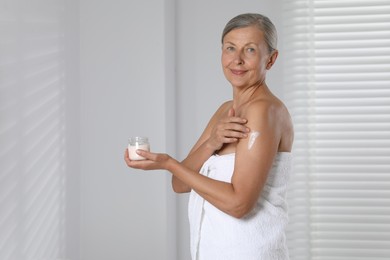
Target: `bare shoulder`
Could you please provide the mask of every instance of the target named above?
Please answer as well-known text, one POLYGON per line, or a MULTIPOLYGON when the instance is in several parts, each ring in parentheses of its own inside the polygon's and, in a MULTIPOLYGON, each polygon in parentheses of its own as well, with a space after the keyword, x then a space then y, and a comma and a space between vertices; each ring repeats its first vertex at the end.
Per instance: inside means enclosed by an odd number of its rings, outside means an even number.
POLYGON ((226 112, 232 107, 232 102, 233 104, 232 100, 227 100, 229 101, 226 101, 220 105, 220 107, 218 108, 216 113, 222 114, 226 112))
POLYGON ((198 140, 195 144, 191 150, 189 154, 191 154, 209 138, 213 128, 220 118, 224 116, 232 105, 232 101, 227 101, 222 104, 219 107, 213 114, 198 140))
POLYGON ((211 128, 217 123, 219 119, 227 114, 230 107, 232 107, 232 101, 230 100, 231 101, 227 101, 221 104, 217 110, 215 112, 209 121, 208 125, 206 127, 206 132, 212 131, 211 130, 211 128))
POLYGON ((291 151, 293 141, 294 133, 292 120, 288 109, 285 105, 281 100, 274 96, 268 96, 259 98, 250 103, 246 108, 242 111, 244 116, 248 119, 249 127, 254 127, 258 128, 271 130, 279 139, 279 146, 278 151, 291 151))
POLYGON ((280 117, 280 116, 289 115, 288 111, 285 105, 277 97, 271 96, 272 97, 267 96, 265 97, 257 98, 251 102, 242 110, 242 114, 246 116, 254 117, 258 117, 259 121, 263 117, 269 118, 268 117, 274 118, 276 119, 280 117))

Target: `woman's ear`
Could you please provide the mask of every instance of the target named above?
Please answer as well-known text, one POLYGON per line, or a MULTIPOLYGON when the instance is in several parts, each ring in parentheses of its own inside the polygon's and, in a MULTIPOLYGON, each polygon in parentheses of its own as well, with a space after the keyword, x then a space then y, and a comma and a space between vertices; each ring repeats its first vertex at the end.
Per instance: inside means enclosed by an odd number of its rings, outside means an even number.
POLYGON ((266 68, 267 70, 271 69, 271 68, 275 62, 278 56, 278 50, 274 50, 270 56, 270 57, 267 64, 266 68))

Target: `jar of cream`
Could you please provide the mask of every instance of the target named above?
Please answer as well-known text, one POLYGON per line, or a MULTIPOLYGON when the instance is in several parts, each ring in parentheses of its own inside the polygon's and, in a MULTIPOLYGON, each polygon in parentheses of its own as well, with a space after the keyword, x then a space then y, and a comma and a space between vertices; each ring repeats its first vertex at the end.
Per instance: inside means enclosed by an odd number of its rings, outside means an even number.
POLYGON ((150 145, 147 137, 132 137, 130 138, 129 139, 128 150, 129 154, 129 158, 132 160, 145 160, 145 158, 141 156, 136 153, 136 150, 143 150, 150 151, 150 145))

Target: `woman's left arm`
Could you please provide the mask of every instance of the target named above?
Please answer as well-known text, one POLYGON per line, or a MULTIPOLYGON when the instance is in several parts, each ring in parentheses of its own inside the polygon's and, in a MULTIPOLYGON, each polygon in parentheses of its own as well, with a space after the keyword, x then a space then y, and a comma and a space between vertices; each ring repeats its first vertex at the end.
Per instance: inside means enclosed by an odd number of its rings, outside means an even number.
POLYGON ((228 214, 237 218, 243 217, 252 209, 260 194, 265 183, 277 151, 280 140, 281 132, 278 128, 277 115, 277 110, 274 105, 262 102, 257 102, 250 107, 246 112, 245 117, 248 121, 247 126, 252 130, 248 138, 239 140, 236 148, 235 165, 231 183, 223 182, 209 178, 187 168, 168 155, 139 151, 140 155, 145 157, 149 160, 143 161, 134 161, 126 160, 128 166, 135 168, 147 170, 162 169, 168 170, 176 177, 188 185, 211 204, 228 214))

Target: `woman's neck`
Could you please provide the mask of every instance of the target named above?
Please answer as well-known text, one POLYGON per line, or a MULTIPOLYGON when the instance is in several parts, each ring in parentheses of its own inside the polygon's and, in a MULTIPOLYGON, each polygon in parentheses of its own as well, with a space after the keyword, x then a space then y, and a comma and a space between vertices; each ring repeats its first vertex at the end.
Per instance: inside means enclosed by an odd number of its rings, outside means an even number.
POLYGON ((245 105, 253 100, 258 97, 266 94, 269 90, 265 82, 261 82, 261 83, 242 89, 242 88, 233 87, 233 107, 235 111, 237 111, 245 105))

